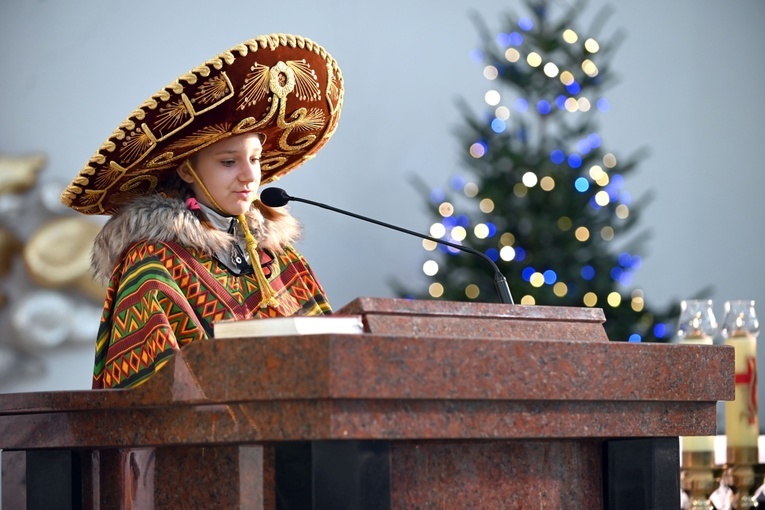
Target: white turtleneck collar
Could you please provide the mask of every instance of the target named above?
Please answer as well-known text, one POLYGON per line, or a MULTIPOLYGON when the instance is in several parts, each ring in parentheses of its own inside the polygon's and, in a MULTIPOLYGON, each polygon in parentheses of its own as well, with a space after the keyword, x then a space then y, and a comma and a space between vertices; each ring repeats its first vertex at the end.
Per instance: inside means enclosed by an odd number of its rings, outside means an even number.
POLYGON ((219 230, 225 232, 232 233, 232 226, 238 224, 238 221, 236 217, 223 215, 211 208, 199 202, 199 205, 210 222, 219 230))

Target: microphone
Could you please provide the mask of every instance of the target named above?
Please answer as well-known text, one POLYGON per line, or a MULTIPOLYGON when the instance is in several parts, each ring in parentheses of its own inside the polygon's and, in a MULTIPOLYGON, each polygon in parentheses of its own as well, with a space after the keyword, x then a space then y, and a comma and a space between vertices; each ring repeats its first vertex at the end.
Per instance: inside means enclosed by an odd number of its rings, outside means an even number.
POLYGON ((316 206, 388 228, 450 247, 479 256, 491 265, 494 272, 494 281, 500 300, 504 304, 514 304, 507 281, 493 260, 483 253, 475 249, 442 240, 357 214, 343 210, 321 203, 297 197, 290 196, 283 188, 270 187, 261 192, 260 199, 263 204, 270 207, 281 207, 292 201, 300 202, 316 206))

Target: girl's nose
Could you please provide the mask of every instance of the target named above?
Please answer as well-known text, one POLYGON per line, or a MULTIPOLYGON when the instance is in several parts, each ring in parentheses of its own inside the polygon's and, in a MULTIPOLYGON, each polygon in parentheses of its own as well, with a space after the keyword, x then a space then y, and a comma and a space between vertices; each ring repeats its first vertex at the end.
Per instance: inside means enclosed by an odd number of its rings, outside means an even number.
POLYGON ((246 181, 252 181, 260 178, 260 163, 261 162, 257 161, 253 163, 249 163, 244 166, 243 170, 240 174, 241 180, 246 181))

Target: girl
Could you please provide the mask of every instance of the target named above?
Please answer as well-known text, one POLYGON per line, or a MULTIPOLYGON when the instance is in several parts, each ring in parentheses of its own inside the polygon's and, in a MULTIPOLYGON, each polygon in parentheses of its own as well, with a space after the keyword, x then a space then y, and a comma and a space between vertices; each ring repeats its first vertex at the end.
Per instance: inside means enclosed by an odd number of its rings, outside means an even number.
POLYGON ((95 241, 92 258, 95 275, 108 285, 97 341, 93 388, 132 387, 152 376, 183 344, 212 337, 212 324, 220 319, 331 314, 327 298, 306 261, 291 245, 299 236, 299 225, 287 212, 262 205, 257 200, 258 186, 276 179, 313 157, 335 131, 343 99, 343 80, 336 63, 322 47, 303 37, 275 34, 246 41, 185 74, 146 101, 118 127, 61 196, 63 203, 82 213, 112 215, 95 241))

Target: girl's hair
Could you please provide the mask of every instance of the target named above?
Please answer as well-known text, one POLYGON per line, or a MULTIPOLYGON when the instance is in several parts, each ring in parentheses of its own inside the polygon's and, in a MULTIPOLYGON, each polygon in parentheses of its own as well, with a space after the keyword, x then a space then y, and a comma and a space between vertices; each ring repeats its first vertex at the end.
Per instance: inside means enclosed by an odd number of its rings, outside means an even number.
MULTIPOLYGON (((192 197, 194 197, 194 193, 189 184, 182 180, 178 174, 177 169, 173 169, 164 181, 163 194, 168 197, 177 199, 183 202, 192 197)), ((197 217, 204 226, 208 228, 215 228, 201 209, 190 210, 192 214, 197 217)))
POLYGON ((282 211, 263 204, 260 200, 255 200, 254 205, 261 213, 266 220, 276 221, 286 215, 286 213, 282 211))

